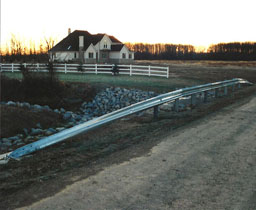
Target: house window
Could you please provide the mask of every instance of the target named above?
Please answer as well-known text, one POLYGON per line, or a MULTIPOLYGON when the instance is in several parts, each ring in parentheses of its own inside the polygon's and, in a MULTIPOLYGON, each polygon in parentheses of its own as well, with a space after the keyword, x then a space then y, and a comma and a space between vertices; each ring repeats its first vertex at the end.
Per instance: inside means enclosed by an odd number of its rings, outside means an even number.
POLYGON ((122 53, 122 58, 125 59, 126 59, 126 54, 124 53, 122 53))
POLYGON ((132 54, 129 54, 129 59, 132 59, 132 54))
POLYGON ((107 47, 107 43, 105 39, 104 41, 104 46, 103 46, 105 50, 107 47))
POLYGON ((102 53, 102 58, 106 58, 106 53, 102 53))
POLYGON ((93 52, 89 52, 89 58, 94 58, 94 53, 93 52))

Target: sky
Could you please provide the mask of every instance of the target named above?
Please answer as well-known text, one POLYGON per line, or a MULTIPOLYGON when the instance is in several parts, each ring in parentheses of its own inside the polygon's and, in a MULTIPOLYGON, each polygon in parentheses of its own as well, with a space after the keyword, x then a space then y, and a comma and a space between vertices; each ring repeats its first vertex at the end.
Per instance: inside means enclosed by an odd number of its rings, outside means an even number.
POLYGON ((17 38, 26 42, 32 40, 37 43, 45 38, 53 37, 59 41, 68 35, 68 27, 71 31, 78 30, 86 30, 92 34, 101 33, 106 33, 114 36, 123 42, 163 43, 184 44, 191 44, 195 46, 207 46, 221 42, 248 41, 256 41, 256 0, 67 0, 1 0, 1 46, 3 49, 10 40, 12 33, 17 38))

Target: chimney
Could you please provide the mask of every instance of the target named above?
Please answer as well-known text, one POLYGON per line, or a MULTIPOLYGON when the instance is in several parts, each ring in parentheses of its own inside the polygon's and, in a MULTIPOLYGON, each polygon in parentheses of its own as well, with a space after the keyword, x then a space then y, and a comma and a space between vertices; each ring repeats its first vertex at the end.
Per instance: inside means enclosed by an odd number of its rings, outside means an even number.
POLYGON ((83 63, 84 59, 83 53, 84 45, 84 36, 79 36, 79 58, 82 63, 83 63))
POLYGON ((71 28, 68 28, 68 34, 69 36, 71 32, 71 28))

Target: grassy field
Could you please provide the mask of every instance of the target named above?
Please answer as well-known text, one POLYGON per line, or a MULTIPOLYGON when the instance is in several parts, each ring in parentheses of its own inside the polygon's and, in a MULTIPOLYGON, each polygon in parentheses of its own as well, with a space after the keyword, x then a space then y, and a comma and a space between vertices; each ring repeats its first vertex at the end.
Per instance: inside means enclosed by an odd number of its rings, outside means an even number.
MULTIPOLYGON (((143 90, 148 90, 158 92, 160 93, 174 90, 176 88, 181 88, 187 86, 191 86, 203 83, 203 82, 196 79, 192 79, 188 78, 185 79, 176 77, 176 76, 168 78, 157 77, 137 76, 131 76, 121 75, 115 76, 103 74, 99 74, 97 75, 93 74, 75 73, 63 74, 65 73, 57 73, 57 77, 62 81, 66 82, 79 83, 88 83, 94 87, 101 89, 102 88, 110 86, 115 86, 129 88, 137 88, 143 90)), ((9 72, 3 72, 2 74, 11 78, 22 79, 21 73, 17 72, 13 73, 9 72)))

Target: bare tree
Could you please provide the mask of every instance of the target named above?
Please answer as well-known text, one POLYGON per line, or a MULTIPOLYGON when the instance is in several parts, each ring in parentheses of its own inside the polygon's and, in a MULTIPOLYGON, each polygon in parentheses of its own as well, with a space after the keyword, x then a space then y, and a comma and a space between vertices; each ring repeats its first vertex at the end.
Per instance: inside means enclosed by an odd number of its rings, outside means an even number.
POLYGON ((13 55, 17 54, 15 55, 22 55, 23 51, 22 48, 23 50, 22 42, 15 37, 16 36, 12 34, 12 37, 10 43, 11 41, 11 54, 13 55))
POLYGON ((45 38, 47 37, 43 38, 45 39, 46 48, 47 52, 55 45, 56 41, 57 40, 52 37, 45 38))

